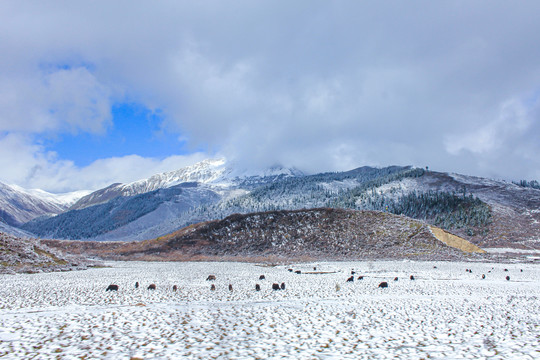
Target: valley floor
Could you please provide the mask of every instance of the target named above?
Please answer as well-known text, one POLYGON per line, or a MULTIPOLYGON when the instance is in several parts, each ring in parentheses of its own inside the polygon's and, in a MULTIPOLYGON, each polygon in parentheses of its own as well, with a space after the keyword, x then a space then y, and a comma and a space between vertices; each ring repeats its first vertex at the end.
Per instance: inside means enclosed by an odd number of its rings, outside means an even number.
POLYGON ((297 359, 420 358, 445 359, 451 358, 492 359, 536 359, 540 357, 540 265, 444 262, 374 261, 370 262, 325 262, 273 267, 242 263, 160 263, 122 262, 110 263, 111 267, 72 272, 7 275, 0 275, 0 358, 13 359, 157 359, 181 358, 210 359, 293 358, 297 359), (272 282, 286 284, 286 290, 272 291, 272 282), (118 292, 104 290, 111 283, 119 285, 118 292), (346 282, 351 270, 355 271, 354 282, 346 282), (377 288, 381 281, 388 281, 388 289, 377 288), (217 275, 215 282, 205 281, 209 274, 217 275), (146 288, 152 282, 158 287, 154 292, 146 288), (289 272, 289 268, 301 270, 301 274, 289 272), (261 291, 255 292, 255 284, 260 284, 261 291), (178 292, 171 291, 173 284, 178 286, 178 292), (137 290, 134 285, 137 280, 141 285, 137 290), (212 282, 217 290, 209 290, 212 282))

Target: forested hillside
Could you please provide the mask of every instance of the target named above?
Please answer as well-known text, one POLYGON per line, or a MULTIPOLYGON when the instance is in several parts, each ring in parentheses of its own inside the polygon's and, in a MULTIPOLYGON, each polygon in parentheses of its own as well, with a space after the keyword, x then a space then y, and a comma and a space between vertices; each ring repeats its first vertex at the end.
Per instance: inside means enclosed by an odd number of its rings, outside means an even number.
POLYGON ((133 196, 117 196, 107 202, 77 210, 73 210, 51 218, 40 218, 26 224, 24 229, 42 237, 71 239, 130 240, 142 240, 170 233, 187 225, 204 221, 220 219, 235 213, 246 213, 326 207, 362 210, 378 210, 423 220, 449 230, 458 229, 471 236, 485 233, 491 221, 491 211, 488 205, 465 191, 461 193, 419 187, 398 192, 392 184, 399 184, 407 180, 421 179, 426 173, 425 169, 393 166, 384 168, 364 167, 341 173, 326 173, 306 176, 302 174, 287 176, 257 177, 255 182, 250 176, 244 180, 237 179, 229 188, 196 183, 186 183, 133 196))

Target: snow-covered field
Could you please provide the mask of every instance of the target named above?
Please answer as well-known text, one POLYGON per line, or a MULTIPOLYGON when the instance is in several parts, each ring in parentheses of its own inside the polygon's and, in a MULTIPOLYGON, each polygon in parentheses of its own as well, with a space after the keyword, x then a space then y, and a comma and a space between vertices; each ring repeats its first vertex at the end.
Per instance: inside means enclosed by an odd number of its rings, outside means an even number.
POLYGON ((112 263, 112 267, 73 272, 14 275, 0 275, 0 357, 18 359, 100 359, 176 359, 180 358, 259 359, 274 358, 317 359, 421 358, 444 359, 468 358, 477 359, 540 359, 540 264, 509 264, 382 261, 378 262, 332 262, 270 267, 241 263, 112 263), (286 283, 286 290, 273 291, 270 286, 274 283, 286 283), (120 286, 118 292, 104 290, 111 282, 120 286), (387 289, 377 288, 381 281, 388 281, 387 289), (354 282, 345 282, 354 268, 354 282), (146 290, 150 283, 158 285, 156 291, 146 290), (209 274, 217 275, 215 281, 205 281, 209 274), (315 266, 321 274, 308 274, 315 266), (291 273, 287 269, 302 270, 302 274, 291 273), (260 284, 261 292, 255 292, 255 284, 260 284), (171 291, 173 284, 178 286, 178 292, 171 291), (216 291, 210 291, 211 283, 216 285, 216 291), (134 285, 137 280, 141 285, 137 290, 134 285))

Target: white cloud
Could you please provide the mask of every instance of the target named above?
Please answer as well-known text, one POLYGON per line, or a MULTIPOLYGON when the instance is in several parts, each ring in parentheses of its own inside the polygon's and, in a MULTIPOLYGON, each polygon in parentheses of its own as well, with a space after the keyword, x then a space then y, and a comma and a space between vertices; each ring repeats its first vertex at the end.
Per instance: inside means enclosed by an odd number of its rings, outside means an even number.
POLYGON ((95 190, 117 182, 125 183, 149 177, 154 174, 169 171, 191 165, 206 158, 206 154, 200 153, 171 156, 163 159, 147 158, 136 155, 102 159, 97 160, 85 167, 78 167, 71 161, 58 159, 55 153, 46 151, 33 143, 32 139, 27 136, 23 136, 10 134, 0 139, 0 168, 4 169, 2 181, 7 183, 14 184, 27 188, 38 188, 53 192, 60 193, 78 190, 95 190))
POLYGON ((53 71, 37 71, 33 69, 25 69, 29 72, 15 76, 9 76, 0 80, 0 131, 8 131, 32 133, 67 131, 75 133, 79 131, 98 133, 102 132, 111 123, 111 105, 112 91, 106 86, 102 84, 84 67, 70 69, 57 69, 53 71))
POLYGON ((448 152, 453 155, 457 155, 465 151, 468 151, 479 155, 501 150, 504 147, 511 147, 503 150, 509 151, 527 132, 533 123, 525 106, 518 99, 515 99, 504 102, 501 106, 501 110, 496 118, 477 129, 469 133, 457 134, 446 136, 445 145, 448 152))
POLYGON ((9 151, 14 161, 0 160, 14 171, 3 178, 24 179, 30 174, 46 174, 28 183, 51 188, 72 188, 81 184, 95 184, 137 176, 128 166, 147 166, 152 172, 165 167, 165 161, 130 157, 97 161, 87 168, 78 169, 67 159, 58 159, 38 144, 43 133, 76 132, 103 133, 111 125, 110 106, 119 96, 163 112, 168 131, 176 131, 193 148, 206 148, 211 153, 218 151, 247 165, 259 166, 280 163, 312 171, 341 170, 363 165, 415 164, 441 170, 502 177, 536 177, 540 164, 536 155, 539 141, 538 106, 524 103, 523 97, 536 91, 540 83, 540 43, 539 2, 527 1, 517 6, 505 2, 479 1, 468 5, 465 12, 461 3, 436 3, 421 0, 412 5, 324 2, 237 2, 233 5, 219 1, 201 2, 119 3, 106 1, 88 3, 65 2, 0 2, 0 127, 5 134, 0 151, 9 151), (110 173, 92 175, 92 171, 110 173))

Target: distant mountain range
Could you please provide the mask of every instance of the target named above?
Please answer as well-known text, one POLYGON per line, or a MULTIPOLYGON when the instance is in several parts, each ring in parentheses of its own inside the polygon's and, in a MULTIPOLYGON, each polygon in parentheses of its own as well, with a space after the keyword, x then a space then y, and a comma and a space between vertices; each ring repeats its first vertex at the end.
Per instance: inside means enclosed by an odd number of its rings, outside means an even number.
POLYGON ((258 172, 241 171, 236 166, 221 159, 204 161, 176 171, 158 174, 146 179, 127 184, 114 184, 98 191, 63 195, 59 197, 44 192, 23 190, 12 186, 0 185, 0 230, 22 232, 44 238, 94 240, 143 240, 159 237, 198 222, 221 219, 232 214, 316 208, 345 208, 359 210, 374 210, 404 215, 441 227, 482 246, 510 246, 540 249, 540 189, 511 183, 469 176, 429 171, 419 168, 394 166, 383 168, 364 167, 345 172, 306 175, 299 171, 278 166, 258 172))

